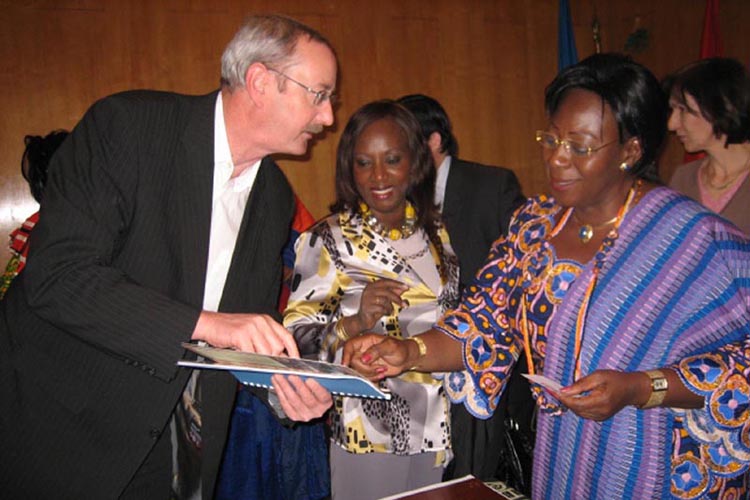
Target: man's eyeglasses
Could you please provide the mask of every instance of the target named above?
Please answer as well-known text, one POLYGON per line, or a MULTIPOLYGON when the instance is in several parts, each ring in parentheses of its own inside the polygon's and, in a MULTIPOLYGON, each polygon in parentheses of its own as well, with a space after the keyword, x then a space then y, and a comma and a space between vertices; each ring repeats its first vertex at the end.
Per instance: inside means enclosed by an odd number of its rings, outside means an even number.
POLYGON ((536 131, 535 141, 543 148, 553 150, 561 146, 569 153, 577 157, 589 157, 605 147, 617 142, 617 139, 596 147, 586 146, 578 142, 565 139, 561 139, 550 133, 543 131, 536 131))
POLYGON ((313 105, 316 106, 320 105, 329 100, 332 106, 335 104, 336 95, 332 91, 326 90, 319 90, 317 91, 310 87, 296 80, 282 72, 272 68, 268 68, 268 70, 273 72, 298 85, 309 93, 313 95, 313 105))

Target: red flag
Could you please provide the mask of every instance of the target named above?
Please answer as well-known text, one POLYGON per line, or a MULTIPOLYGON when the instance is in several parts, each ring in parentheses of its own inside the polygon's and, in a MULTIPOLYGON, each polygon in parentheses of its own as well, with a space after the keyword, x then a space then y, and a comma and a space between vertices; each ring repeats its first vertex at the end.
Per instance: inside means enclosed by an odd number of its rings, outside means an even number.
POLYGON ((296 241, 300 234, 310 228, 316 222, 313 216, 295 194, 295 212, 294 217, 290 231, 289 239, 283 251, 282 257, 284 262, 284 279, 280 294, 278 308, 281 313, 285 309, 290 293, 290 286, 292 277, 291 273, 293 269, 295 260, 295 253, 294 246, 296 241))
POLYGON ((315 222, 315 218, 302 203, 300 199, 295 194, 296 209, 292 225, 292 230, 296 231, 298 234, 303 232, 310 228, 315 222))
POLYGON ((720 56, 722 55, 722 46, 719 27, 719 0, 707 0, 701 42, 700 57, 701 59, 720 56))
MULTIPOLYGON (((722 46, 719 25, 719 8, 720 0, 706 0, 703 29, 701 38, 700 59, 714 57, 722 56, 722 46)), ((685 153, 684 159, 685 163, 696 160, 705 156, 705 153, 685 153)))

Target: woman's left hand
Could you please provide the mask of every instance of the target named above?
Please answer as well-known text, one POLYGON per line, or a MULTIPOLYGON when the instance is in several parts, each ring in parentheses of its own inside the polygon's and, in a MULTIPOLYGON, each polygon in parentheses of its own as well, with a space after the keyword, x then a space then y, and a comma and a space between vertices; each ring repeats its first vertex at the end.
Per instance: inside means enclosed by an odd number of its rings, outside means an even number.
POLYGON ((556 394, 560 402, 580 417, 598 421, 606 420, 614 415, 626 406, 638 404, 642 399, 640 392, 647 381, 642 372, 624 372, 612 370, 598 370, 586 376, 556 394))
POLYGON ((408 352, 407 342, 392 337, 375 334, 362 334, 348 340, 344 346, 342 364, 349 366, 373 381, 378 381, 384 378, 396 376, 405 371, 404 363, 408 361, 408 352))

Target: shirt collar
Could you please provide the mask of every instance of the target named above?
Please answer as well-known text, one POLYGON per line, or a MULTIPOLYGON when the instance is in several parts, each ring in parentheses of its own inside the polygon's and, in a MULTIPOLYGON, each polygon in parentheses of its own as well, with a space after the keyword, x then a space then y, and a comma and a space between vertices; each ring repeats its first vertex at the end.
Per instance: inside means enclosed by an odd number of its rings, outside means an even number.
POLYGON ((444 202, 447 180, 451 164, 451 156, 447 155, 437 170, 435 185, 435 203, 439 205, 441 210, 444 202))
POLYGON ((218 92, 215 110, 214 131, 214 190, 222 189, 225 185, 234 191, 239 192, 247 190, 251 188, 254 182, 261 160, 258 161, 249 168, 245 169, 240 175, 233 179, 230 179, 234 168, 234 164, 232 159, 224 117, 222 93, 218 92))

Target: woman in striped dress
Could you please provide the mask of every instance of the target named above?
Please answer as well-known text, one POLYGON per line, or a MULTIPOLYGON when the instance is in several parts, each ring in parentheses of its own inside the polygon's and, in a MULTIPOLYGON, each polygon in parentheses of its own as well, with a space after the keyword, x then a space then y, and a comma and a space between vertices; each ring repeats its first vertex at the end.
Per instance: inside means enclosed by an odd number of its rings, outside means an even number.
POLYGON ((547 129, 537 132, 549 181, 549 194, 533 198, 516 212, 507 237, 498 240, 458 308, 444 316, 431 331, 419 336, 425 348, 419 351, 415 343, 364 337, 351 340, 345 348, 345 361, 376 379, 409 370, 430 371, 467 369, 470 375, 452 373, 445 381, 446 393, 481 418, 492 413, 516 358, 526 355, 532 374, 545 376, 532 385, 539 412, 532 481, 533 498, 560 499, 745 498, 750 460, 750 311, 750 243, 737 228, 691 200, 656 183, 655 159, 666 131, 668 105, 656 79, 647 69, 620 55, 594 55, 560 74, 546 89, 547 129))

